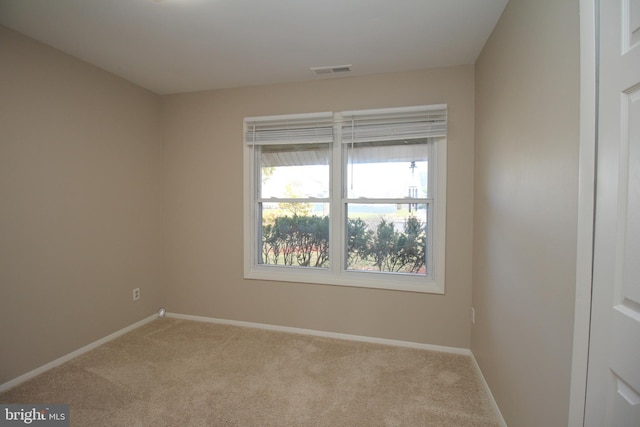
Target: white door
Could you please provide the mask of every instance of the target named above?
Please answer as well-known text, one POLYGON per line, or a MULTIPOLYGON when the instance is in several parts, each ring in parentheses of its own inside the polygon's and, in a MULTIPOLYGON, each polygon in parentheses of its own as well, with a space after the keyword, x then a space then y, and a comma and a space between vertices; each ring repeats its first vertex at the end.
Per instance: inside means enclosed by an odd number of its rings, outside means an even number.
POLYGON ((598 139, 592 310, 585 415, 585 426, 592 427, 625 426, 640 427, 640 0, 600 0, 600 61, 598 139))

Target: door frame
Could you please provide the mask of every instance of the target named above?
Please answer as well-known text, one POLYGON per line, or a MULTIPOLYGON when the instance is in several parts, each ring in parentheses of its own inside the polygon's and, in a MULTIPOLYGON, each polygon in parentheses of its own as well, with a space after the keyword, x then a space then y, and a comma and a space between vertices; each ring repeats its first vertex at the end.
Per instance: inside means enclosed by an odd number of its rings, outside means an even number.
POLYGON ((580 0, 579 6, 580 22, 580 109, 578 203, 576 277, 572 366, 570 389, 569 427, 582 427, 584 423, 584 415, 586 394, 592 295, 593 244, 594 232, 596 176, 597 168, 596 156, 597 152, 597 127, 598 87, 597 83, 598 71, 598 16, 599 0, 580 0))

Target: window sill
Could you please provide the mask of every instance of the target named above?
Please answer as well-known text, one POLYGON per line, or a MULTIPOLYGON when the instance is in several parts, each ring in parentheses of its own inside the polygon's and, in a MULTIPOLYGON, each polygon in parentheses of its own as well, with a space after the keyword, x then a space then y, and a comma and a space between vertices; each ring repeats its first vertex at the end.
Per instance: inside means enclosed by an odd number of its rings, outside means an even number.
POLYGON ((406 275, 389 273, 365 272, 352 272, 348 271, 337 274, 327 270, 317 270, 306 268, 302 271, 295 272, 304 268, 288 267, 259 267, 245 271, 244 278, 251 280, 259 280, 302 283, 339 286, 356 287, 412 292, 438 294, 444 294, 444 285, 443 280, 437 281, 427 277, 413 277, 406 275))

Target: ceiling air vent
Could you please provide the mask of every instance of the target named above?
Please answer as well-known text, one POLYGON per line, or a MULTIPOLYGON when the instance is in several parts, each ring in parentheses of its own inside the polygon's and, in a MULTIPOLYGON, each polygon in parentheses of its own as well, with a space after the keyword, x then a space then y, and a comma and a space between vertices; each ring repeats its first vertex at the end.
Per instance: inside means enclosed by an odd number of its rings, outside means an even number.
POLYGON ((332 66, 324 67, 311 67, 311 70, 317 75, 323 75, 339 73, 350 72, 352 65, 351 64, 347 65, 332 66))

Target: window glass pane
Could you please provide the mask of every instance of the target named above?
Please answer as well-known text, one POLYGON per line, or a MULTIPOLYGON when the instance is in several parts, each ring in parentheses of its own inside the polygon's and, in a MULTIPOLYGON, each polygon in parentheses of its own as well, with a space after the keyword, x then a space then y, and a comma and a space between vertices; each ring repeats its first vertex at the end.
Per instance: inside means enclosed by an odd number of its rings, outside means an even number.
POLYGON ((349 203, 347 207, 347 252, 346 261, 348 270, 409 273, 427 275, 428 255, 427 251, 428 231, 427 221, 428 217, 428 204, 357 204, 349 203))
POLYGON ((428 161, 430 145, 425 140, 414 140, 405 142, 376 142, 352 144, 343 144, 346 154, 347 198, 354 198, 365 197, 370 198, 403 198, 407 197, 420 198, 429 198, 428 191, 429 186, 428 161))
POLYGON ((261 198, 306 198, 311 197, 324 198, 329 197, 329 144, 289 144, 285 145, 266 145, 260 147, 261 198))
POLYGON ((275 265, 325 268, 329 268, 329 203, 260 203, 259 208, 261 223, 261 252, 259 256, 259 264, 271 264, 275 265))

